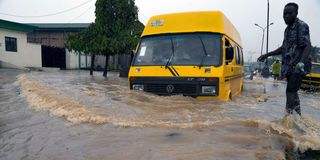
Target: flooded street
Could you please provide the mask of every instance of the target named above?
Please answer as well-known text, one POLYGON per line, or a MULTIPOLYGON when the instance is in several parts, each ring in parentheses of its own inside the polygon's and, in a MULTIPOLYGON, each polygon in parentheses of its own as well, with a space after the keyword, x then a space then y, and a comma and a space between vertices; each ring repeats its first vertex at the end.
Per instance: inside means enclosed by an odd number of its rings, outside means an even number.
POLYGON ((279 160, 286 159, 286 153, 299 159, 295 152, 299 150, 303 152, 309 149, 320 150, 320 94, 300 91, 300 96, 303 118, 296 115, 285 117, 285 82, 274 82, 270 79, 266 80, 258 78, 252 81, 245 81, 244 93, 230 102, 215 100, 198 100, 190 97, 176 96, 169 97, 140 92, 129 91, 127 79, 119 77, 117 73, 109 73, 107 79, 103 78, 101 73, 96 72, 92 78, 87 71, 31 72, 6 69, 0 69, 0 159, 10 160, 21 159, 25 160, 42 159, 61 159, 100 160, 104 159, 121 160, 128 159, 137 160, 188 159, 241 160, 279 160))

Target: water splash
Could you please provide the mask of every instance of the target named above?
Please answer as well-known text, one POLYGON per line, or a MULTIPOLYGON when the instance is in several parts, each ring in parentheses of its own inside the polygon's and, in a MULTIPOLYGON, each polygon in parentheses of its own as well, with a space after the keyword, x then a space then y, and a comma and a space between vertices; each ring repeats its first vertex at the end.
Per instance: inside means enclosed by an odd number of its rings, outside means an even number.
POLYGON ((30 104, 32 108, 38 111, 42 110, 47 111, 52 115, 59 117, 64 117, 69 121, 73 123, 92 123, 101 124, 106 123, 110 120, 106 117, 100 116, 90 112, 82 105, 75 100, 71 100, 63 96, 63 93, 60 93, 56 90, 47 86, 44 87, 40 82, 33 79, 29 77, 25 74, 19 76, 16 84, 20 85, 22 90, 21 95, 25 97, 30 104))
MULTIPOLYGON (((144 111, 151 114, 149 116, 141 117, 133 117, 129 118, 124 116, 114 116, 106 114, 99 114, 88 110, 89 106, 82 104, 77 100, 54 88, 26 74, 19 76, 16 84, 20 86, 21 90, 21 96, 25 97, 32 108, 38 111, 48 111, 50 115, 64 118, 68 121, 75 124, 83 123, 102 124, 111 124, 120 127, 135 127, 174 128, 184 129, 191 128, 222 128, 228 126, 237 126, 237 131, 242 130, 247 133, 254 131, 264 136, 271 137, 274 139, 279 139, 280 143, 286 148, 290 148, 290 150, 303 152, 309 149, 320 149, 320 126, 319 122, 309 117, 300 117, 296 115, 285 117, 278 121, 271 122, 266 120, 256 119, 235 119, 229 118, 221 111, 222 116, 213 118, 211 117, 207 119, 194 118, 209 111, 204 108, 196 110, 195 106, 189 106, 183 101, 196 101, 192 99, 180 96, 156 98, 159 96, 149 95, 143 95, 138 97, 134 96, 131 92, 127 91, 120 94, 126 94, 127 99, 117 99, 117 102, 126 103, 135 103, 144 111), (152 116, 160 113, 166 113, 164 114, 176 113, 185 118, 184 120, 156 118, 152 116), (165 104, 162 108, 156 107, 150 108, 153 101, 160 104, 165 104), (171 106, 171 101, 176 101, 175 107, 171 106), (169 101, 168 103, 164 101, 169 101)), ((89 96, 96 96, 100 94, 96 89, 83 88, 83 92, 89 96)), ((116 98, 117 90, 113 88, 109 96, 116 98)), ((208 102, 204 101, 197 104, 206 105, 208 102)), ((258 95, 252 99, 259 99, 258 95)))

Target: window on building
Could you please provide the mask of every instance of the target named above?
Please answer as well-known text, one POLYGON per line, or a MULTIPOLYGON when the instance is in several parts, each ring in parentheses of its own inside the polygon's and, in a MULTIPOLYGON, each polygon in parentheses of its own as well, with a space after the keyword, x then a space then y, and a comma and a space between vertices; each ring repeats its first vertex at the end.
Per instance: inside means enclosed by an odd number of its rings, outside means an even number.
POLYGON ((17 39, 12 37, 5 37, 5 45, 6 51, 17 52, 17 39))

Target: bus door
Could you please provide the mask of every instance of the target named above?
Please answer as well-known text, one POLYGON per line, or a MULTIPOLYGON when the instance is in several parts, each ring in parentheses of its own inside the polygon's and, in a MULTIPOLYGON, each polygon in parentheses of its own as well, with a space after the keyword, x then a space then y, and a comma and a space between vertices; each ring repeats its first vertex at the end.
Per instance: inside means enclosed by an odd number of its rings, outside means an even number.
POLYGON ((231 92, 231 96, 230 99, 236 92, 237 88, 235 87, 234 76, 236 72, 236 65, 234 53, 235 51, 234 45, 233 47, 231 40, 225 37, 224 41, 225 59, 225 64, 224 79, 225 79, 224 83, 226 96, 230 96, 230 92, 231 92))

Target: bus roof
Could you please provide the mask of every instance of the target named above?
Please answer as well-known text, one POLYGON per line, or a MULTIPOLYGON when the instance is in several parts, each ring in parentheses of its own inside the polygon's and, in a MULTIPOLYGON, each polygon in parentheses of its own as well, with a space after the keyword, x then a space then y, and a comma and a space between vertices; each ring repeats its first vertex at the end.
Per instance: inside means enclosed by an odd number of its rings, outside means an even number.
POLYGON ((199 12, 189 12, 179 13, 167 14, 159 15, 151 17, 146 26, 142 34, 142 37, 145 36, 163 34, 181 33, 204 32, 209 32, 218 33, 226 35, 240 45, 241 45, 241 41, 239 33, 231 22, 227 18, 222 12, 218 11, 203 11, 199 12))

